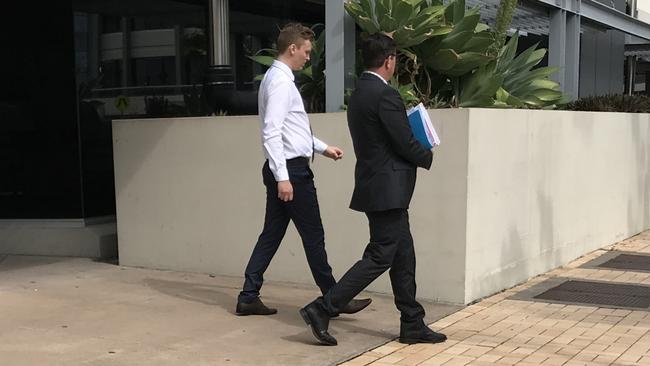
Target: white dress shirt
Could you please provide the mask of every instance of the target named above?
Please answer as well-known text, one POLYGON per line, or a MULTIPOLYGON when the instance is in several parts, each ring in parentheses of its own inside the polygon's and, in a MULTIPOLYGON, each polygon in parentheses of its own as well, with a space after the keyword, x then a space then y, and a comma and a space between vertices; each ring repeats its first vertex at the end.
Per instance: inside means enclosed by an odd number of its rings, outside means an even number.
POLYGON ((270 168, 277 182, 289 180, 286 164, 286 160, 298 157, 311 157, 313 153, 312 149, 321 154, 327 149, 327 145, 312 135, 307 114, 305 110, 302 98, 294 82, 294 76, 292 70, 281 61, 275 60, 264 76, 260 85, 258 97, 258 107, 261 124, 261 136, 264 155, 268 159, 270 168))

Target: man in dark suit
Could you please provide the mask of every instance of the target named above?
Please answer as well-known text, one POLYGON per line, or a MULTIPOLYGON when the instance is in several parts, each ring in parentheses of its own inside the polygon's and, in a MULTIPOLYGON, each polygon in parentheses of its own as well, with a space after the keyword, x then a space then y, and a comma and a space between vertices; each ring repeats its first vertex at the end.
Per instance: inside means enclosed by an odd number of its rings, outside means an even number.
POLYGON ((398 92, 386 83, 394 74, 396 62, 396 45, 390 37, 379 33, 369 36, 362 46, 363 59, 366 70, 360 78, 350 99, 348 111, 348 123, 357 160, 355 170, 355 185, 350 208, 365 213, 369 220, 370 240, 361 259, 349 269, 339 282, 326 293, 300 310, 301 315, 319 341, 327 345, 336 345, 338 341, 328 333, 329 319, 355 296, 388 269, 396 305, 401 313, 400 342, 409 344, 443 342, 447 336, 431 331, 424 322, 425 309, 416 301, 415 258, 413 242, 409 226, 408 209, 415 185, 417 167, 429 169, 432 163, 433 152, 426 149, 415 140, 409 125, 403 103, 398 92))

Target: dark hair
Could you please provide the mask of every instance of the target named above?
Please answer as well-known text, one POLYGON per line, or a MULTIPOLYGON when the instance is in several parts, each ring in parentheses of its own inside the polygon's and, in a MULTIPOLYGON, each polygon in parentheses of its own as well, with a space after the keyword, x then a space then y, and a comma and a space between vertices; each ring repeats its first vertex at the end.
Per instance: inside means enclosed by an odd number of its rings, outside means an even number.
POLYGON ((313 31, 309 28, 298 23, 289 23, 284 26, 281 30, 277 40, 277 47, 280 54, 284 53, 288 48, 291 44, 295 44, 300 47, 305 40, 313 41, 315 35, 313 31))
POLYGON ((388 56, 396 54, 396 45, 393 39, 386 35, 381 33, 375 33, 369 36, 362 42, 362 49, 363 63, 365 68, 368 69, 380 67, 388 56))

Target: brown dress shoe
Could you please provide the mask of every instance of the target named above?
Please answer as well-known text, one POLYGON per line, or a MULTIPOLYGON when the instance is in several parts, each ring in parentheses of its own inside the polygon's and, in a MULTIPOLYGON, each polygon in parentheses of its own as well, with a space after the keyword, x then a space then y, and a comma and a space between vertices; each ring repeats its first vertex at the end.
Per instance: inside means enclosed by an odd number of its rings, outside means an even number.
POLYGON ((250 315, 271 315, 277 313, 277 309, 272 308, 268 308, 258 297, 253 302, 249 303, 238 302, 236 306, 236 314, 241 316, 250 315))

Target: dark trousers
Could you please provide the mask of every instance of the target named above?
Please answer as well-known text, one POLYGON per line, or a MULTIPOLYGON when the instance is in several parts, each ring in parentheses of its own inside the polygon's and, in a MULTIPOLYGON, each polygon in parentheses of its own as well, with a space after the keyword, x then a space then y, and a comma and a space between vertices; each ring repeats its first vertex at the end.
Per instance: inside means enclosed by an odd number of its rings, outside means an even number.
POLYGON ((239 302, 249 303, 257 298, 263 282, 263 276, 278 248, 284 236, 290 220, 293 221, 302 240, 308 263, 315 281, 322 293, 326 293, 336 282, 332 274, 332 270, 327 260, 327 256, 324 245, 324 233, 313 178, 313 174, 309 166, 309 158, 297 158, 286 161, 290 181, 293 187, 293 201, 284 202, 278 198, 277 183, 270 169, 267 160, 262 169, 263 180, 266 187, 266 209, 264 226, 253 251, 245 271, 245 281, 243 289, 239 295, 239 302))
POLYGON ((394 209, 386 211, 366 213, 369 222, 370 240, 361 259, 350 268, 334 287, 329 290, 323 297, 316 300, 320 307, 331 316, 337 314, 341 308, 383 273, 390 268, 389 273, 396 306, 401 313, 401 320, 402 330, 417 329, 424 326, 423 320, 425 313, 423 307, 416 301, 415 264, 415 256, 412 236, 411 236, 407 209, 394 209))

